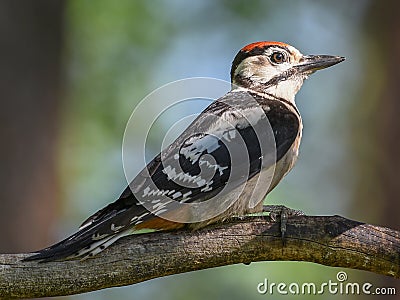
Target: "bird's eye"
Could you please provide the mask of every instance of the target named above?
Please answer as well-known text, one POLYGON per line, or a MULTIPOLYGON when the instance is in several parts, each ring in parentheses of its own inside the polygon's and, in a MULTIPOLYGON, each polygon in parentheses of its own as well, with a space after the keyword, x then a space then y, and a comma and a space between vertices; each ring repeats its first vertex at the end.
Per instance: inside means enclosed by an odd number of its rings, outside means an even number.
POLYGON ((273 52, 270 57, 271 62, 278 64, 285 62, 286 62, 287 58, 286 60, 286 55, 282 52, 273 52))

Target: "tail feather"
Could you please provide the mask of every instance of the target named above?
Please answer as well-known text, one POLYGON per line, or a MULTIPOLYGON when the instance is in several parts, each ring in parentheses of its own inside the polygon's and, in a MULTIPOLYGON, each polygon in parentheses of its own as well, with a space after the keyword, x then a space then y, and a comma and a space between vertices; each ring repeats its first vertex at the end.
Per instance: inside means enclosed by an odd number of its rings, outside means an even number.
POLYGON ((24 259, 24 261, 30 261, 39 260, 42 262, 56 261, 76 258, 81 257, 86 258, 94 255, 100 252, 123 236, 135 233, 140 233, 141 230, 135 230, 135 224, 139 223, 137 218, 132 219, 132 216, 141 216, 140 222, 144 222, 147 219, 152 217, 143 206, 131 205, 128 210, 126 206, 133 201, 133 199, 120 199, 101 210, 83 223, 79 231, 58 243, 47 248, 43 249, 24 259))
POLYGON ((136 230, 133 227, 115 234, 109 235, 97 240, 93 239, 92 235, 88 235, 84 238, 80 237, 80 231, 64 240, 47 248, 41 250, 37 253, 33 255, 23 259, 23 261, 31 261, 40 260, 40 262, 45 262, 66 260, 79 258, 86 259, 91 257, 99 253, 108 247, 120 238, 132 234, 138 234, 153 231, 148 229, 136 230), (75 238, 79 236, 79 239, 75 238))
POLYGON ((62 241, 47 248, 41 250, 33 255, 23 259, 23 261, 28 261, 41 260, 41 262, 45 262, 61 260, 67 259, 74 256, 78 253, 83 249, 88 248, 94 242, 90 235, 85 238, 75 239, 76 234, 75 234, 62 241))
POLYGON ((128 235, 132 233, 130 230, 127 230, 100 240, 91 244, 90 246, 82 249, 75 255, 68 258, 73 258, 82 257, 82 259, 90 258, 91 257, 99 253, 108 247, 120 238, 124 236, 128 235))

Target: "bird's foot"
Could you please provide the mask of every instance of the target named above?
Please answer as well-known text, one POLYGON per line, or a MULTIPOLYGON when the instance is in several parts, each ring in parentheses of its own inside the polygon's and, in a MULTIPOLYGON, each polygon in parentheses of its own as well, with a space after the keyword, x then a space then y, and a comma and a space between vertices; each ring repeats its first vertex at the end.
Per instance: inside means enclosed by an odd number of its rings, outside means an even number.
POLYGON ((268 212, 270 218, 273 222, 277 222, 279 217, 280 225, 281 236, 283 244, 285 244, 285 236, 287 228, 287 222, 289 217, 305 215, 306 214, 302 211, 289 208, 282 205, 264 205, 263 208, 263 213, 268 212))

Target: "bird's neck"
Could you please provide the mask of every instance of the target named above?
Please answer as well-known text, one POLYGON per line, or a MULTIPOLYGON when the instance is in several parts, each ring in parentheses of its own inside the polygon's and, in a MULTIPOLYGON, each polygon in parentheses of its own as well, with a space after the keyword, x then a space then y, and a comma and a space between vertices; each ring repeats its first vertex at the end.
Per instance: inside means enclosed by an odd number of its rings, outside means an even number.
POLYGON ((232 89, 242 88, 254 91, 258 93, 267 94, 274 97, 278 99, 283 99, 290 102, 295 103, 295 95, 300 89, 303 83, 304 78, 300 77, 293 77, 288 80, 283 80, 275 82, 268 81, 266 82, 261 82, 252 78, 248 78, 240 76, 236 76, 232 83, 232 89))

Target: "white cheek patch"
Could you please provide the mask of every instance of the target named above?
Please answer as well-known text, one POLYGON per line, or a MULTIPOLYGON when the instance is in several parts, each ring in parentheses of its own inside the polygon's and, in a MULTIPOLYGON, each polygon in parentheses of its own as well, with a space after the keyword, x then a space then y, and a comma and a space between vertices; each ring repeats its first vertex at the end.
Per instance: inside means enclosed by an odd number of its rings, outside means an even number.
POLYGON ((277 65, 272 65, 266 57, 260 56, 253 56, 245 59, 238 65, 235 72, 235 76, 239 75, 240 76, 251 80, 258 83, 266 83, 272 78, 281 74, 287 70, 291 67, 289 63, 284 63, 277 65))

